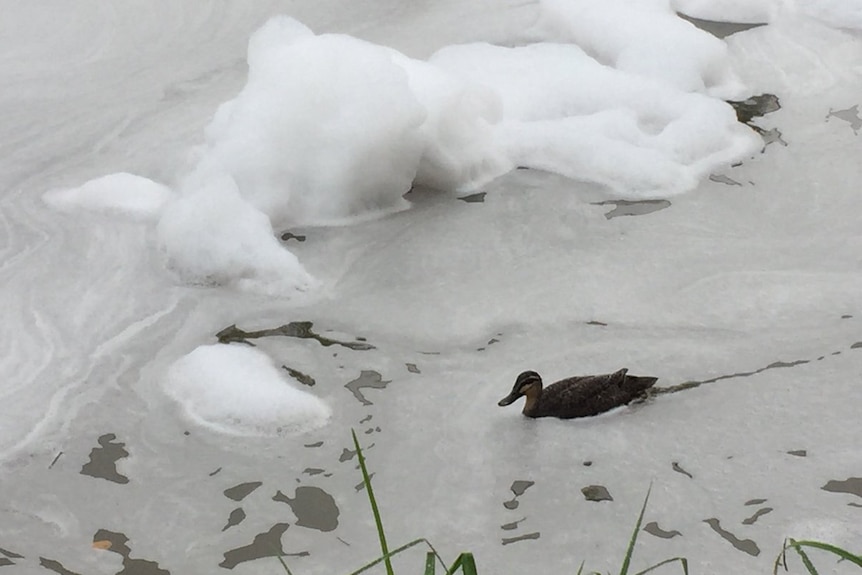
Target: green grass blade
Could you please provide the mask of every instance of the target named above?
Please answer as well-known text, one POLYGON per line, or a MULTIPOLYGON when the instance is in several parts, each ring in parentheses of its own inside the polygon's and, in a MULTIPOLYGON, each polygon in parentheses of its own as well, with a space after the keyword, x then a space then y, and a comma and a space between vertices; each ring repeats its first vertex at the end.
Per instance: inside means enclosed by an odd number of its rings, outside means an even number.
MULTIPOLYGON (((352 572, 350 575, 357 575, 385 561, 388 561, 389 558, 417 545, 423 543, 430 545, 426 539, 422 538, 410 542, 397 548, 390 552, 361 567, 357 570, 352 572)), ((436 551, 432 553, 436 554, 436 551)))
POLYGON ((639 572, 634 575, 643 575, 660 567, 666 564, 671 563, 677 561, 681 564, 681 567, 685 575, 689 575, 687 559, 683 557, 676 557, 664 560, 644 570, 639 572))
POLYGON ((394 571, 391 564, 390 556, 381 519, 376 501, 373 492, 370 478, 365 463, 365 459, 356 435, 355 430, 351 429, 352 436, 357 454, 367 494, 369 499, 377 530, 382 554, 385 564, 387 575, 394 575, 394 571))
POLYGON ((620 575, 627 575, 631 559, 641 526, 649 498, 652 485, 650 485, 644 501, 632 535, 626 553, 620 572, 620 575))
POLYGON ((435 565, 436 559, 434 553, 430 551, 426 553, 426 557, 424 575, 435 575, 435 565))
POLYGON ((474 557, 472 553, 466 552, 459 555, 447 571, 446 575, 453 575, 460 567, 464 575, 477 575, 477 570, 474 557))
POLYGON ((583 570, 585 562, 583 560, 579 567, 578 571, 576 575, 582 575, 583 570))
POLYGON ((854 554, 846 550, 831 544, 810 540, 796 541, 790 538, 790 544, 798 553, 802 554, 801 547, 807 547, 814 548, 826 551, 854 564, 859 567, 862 567, 862 556, 854 554))
POLYGON ((292 573, 286 563, 283 559, 281 555, 276 555, 276 556, 278 560, 281 564, 284 570, 288 575, 292 575, 292 573))

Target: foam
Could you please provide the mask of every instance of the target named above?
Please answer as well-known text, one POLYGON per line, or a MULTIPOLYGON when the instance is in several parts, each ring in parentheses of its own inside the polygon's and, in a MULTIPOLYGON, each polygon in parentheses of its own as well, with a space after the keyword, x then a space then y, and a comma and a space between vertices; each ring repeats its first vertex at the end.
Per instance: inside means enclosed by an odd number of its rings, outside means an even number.
POLYGON ((670 7, 668 0, 633 1, 629 0, 609 0, 597 3, 587 0, 540 0, 541 13, 533 32, 544 39, 577 43, 601 62, 627 71, 663 81, 683 91, 701 91, 718 98, 731 99, 742 96, 745 89, 729 66, 725 43, 678 17, 670 7))
POLYGON ((308 431, 325 425, 332 411, 322 400, 289 384, 268 356, 259 350, 247 346, 215 344, 202 346, 176 361, 168 371, 164 384, 166 392, 181 405, 187 416, 198 424, 223 433, 251 436, 271 436, 308 431))
POLYGON ((138 220, 151 220, 157 218, 164 204, 174 195, 170 188, 147 178, 123 172, 103 176, 86 182, 79 187, 47 191, 42 197, 45 202, 56 209, 64 211, 81 210, 121 215, 138 220))

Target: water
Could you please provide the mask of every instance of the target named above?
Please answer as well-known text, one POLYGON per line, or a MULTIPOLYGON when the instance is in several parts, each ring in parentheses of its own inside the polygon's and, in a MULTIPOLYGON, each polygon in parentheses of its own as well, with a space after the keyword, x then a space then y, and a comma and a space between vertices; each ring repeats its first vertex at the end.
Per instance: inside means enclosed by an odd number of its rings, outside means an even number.
MULTIPOLYGON (((418 199, 409 211, 347 227, 300 229, 286 243, 325 286, 322 299, 293 302, 226 289, 180 286, 161 264, 150 224, 96 215, 56 213, 41 202, 42 192, 125 169, 170 182, 218 104, 234 95, 244 82, 243 53, 248 34, 276 9, 294 8, 311 26, 350 31, 421 56, 450 41, 500 38, 534 6, 440 3, 422 8, 383 3, 230 6, 203 2, 107 8, 97 3, 47 9, 35 3, 15 7, 15 30, 1 37, 4 46, 0 186, 2 337, 2 475, 5 495, 0 511, 0 563, 27 572, 211 573, 223 566, 250 573, 278 572, 275 552, 284 552, 295 573, 348 572, 375 557, 376 538, 349 433, 355 427, 365 450, 392 545, 427 536, 448 559, 466 548, 475 552, 482 573, 511 573, 543 567, 557 571, 616 569, 649 483, 654 487, 645 519, 655 537, 642 537, 634 559, 643 567, 670 556, 687 555, 695 572, 767 572, 785 536, 819 537, 853 548, 859 537, 858 376, 862 354, 859 197, 860 166, 853 114, 862 83, 846 62, 858 56, 858 38, 841 36, 844 50, 818 61, 819 81, 806 82, 807 41, 838 47, 832 32, 804 27, 795 39, 752 36, 736 45, 746 81, 765 84, 782 75, 763 62, 783 64, 797 86, 757 86, 781 95, 783 109, 761 120, 765 128, 779 127, 786 142, 716 175, 740 185, 709 181, 650 214, 607 219, 606 189, 531 170, 514 171, 483 188, 483 202, 468 203, 446 194, 418 199), (216 343, 226 326, 239 326, 230 345, 253 344, 276 362, 315 379, 311 391, 334 409, 328 426, 312 432, 261 438, 217 434, 188 420, 161 387, 169 365, 199 345, 216 343), (701 385, 607 415, 576 421, 531 421, 495 406, 518 372, 536 368, 551 379, 623 368, 659 375, 666 388, 695 381, 701 385), (603 485, 614 501, 589 502, 580 490, 603 485), (58 37, 51 25, 81 20, 58 37)), ((418 551, 401 562, 414 569, 424 560, 418 551)))

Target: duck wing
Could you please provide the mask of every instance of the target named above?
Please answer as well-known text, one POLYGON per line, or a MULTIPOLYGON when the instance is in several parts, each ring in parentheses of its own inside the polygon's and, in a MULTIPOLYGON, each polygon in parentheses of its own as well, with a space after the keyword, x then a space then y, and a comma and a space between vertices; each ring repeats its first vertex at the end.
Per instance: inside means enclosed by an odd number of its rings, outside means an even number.
POLYGON ((557 382, 549 386, 542 392, 537 407, 538 416, 553 416, 563 418, 585 417, 601 413, 627 403, 634 399, 655 382, 656 378, 645 378, 627 375, 627 369, 624 368, 613 373, 599 375, 572 377, 557 382))

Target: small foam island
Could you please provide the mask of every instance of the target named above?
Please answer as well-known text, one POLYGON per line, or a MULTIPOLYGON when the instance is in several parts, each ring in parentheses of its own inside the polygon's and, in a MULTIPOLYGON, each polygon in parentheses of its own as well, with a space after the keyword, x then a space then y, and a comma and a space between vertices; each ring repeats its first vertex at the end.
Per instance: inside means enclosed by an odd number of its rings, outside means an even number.
POLYGON ((331 414, 330 408, 319 398, 290 384, 266 354, 254 348, 242 345, 213 344, 201 346, 176 361, 169 370, 163 385, 167 394, 179 403, 187 416, 198 424, 223 433, 251 436, 271 436, 308 431, 325 425, 331 414))

